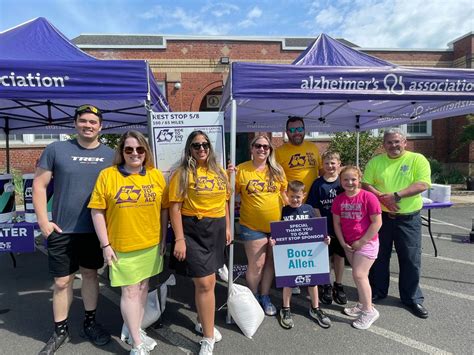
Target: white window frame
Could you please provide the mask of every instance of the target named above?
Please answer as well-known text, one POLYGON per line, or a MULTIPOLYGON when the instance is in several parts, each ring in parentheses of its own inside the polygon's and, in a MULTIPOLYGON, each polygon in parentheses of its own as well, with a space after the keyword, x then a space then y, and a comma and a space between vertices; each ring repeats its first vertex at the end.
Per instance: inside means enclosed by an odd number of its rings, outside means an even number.
MULTIPOLYGON (((407 137, 431 137, 432 135, 432 121, 430 120, 422 122, 426 122, 426 132, 422 133, 408 133, 408 124, 405 124, 400 127, 403 130, 407 137)), ((419 123, 417 122, 413 122, 413 124, 419 123)))
POLYGON ((165 98, 166 99, 167 99, 166 84, 166 82, 164 81, 156 81, 156 83, 160 91, 163 95, 165 98))
MULTIPOLYGON (((21 140, 10 140, 10 146, 13 147, 20 147, 26 145, 34 145, 45 146, 53 142, 58 141, 58 139, 39 139, 35 140, 34 135, 35 134, 24 134, 16 133, 14 134, 19 134, 23 137, 22 138, 21 140)), ((62 141, 67 140, 70 136, 66 134, 59 134, 59 140, 62 141)), ((4 147, 5 145, 5 139, 1 137, 0 142, 0 147, 4 147)), ((58 134, 56 133, 51 133, 54 134, 58 134)))

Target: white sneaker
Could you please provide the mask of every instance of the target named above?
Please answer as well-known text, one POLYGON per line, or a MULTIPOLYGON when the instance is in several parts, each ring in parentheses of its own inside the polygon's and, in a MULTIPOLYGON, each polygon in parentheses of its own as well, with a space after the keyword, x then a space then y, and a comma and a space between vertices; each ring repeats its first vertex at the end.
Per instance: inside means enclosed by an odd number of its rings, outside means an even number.
MULTIPOLYGON (((146 335, 148 334, 144 331, 144 330, 140 328, 140 338, 145 345, 148 350, 151 351, 157 346, 157 342, 152 338, 146 335)), ((131 337, 129 337, 125 339, 121 339, 123 340, 121 341, 125 340, 126 343, 130 345, 133 345, 133 341, 131 337)))
POLYGON ((203 338, 200 342, 201 346, 200 350, 199 355, 213 355, 214 341, 208 338, 203 338))
POLYGON ((150 353, 145 344, 146 343, 142 343, 136 347, 131 349, 130 354, 131 355, 149 355, 150 353))
POLYGON ((358 317, 361 315, 362 311, 362 304, 358 303, 352 307, 350 307, 344 308, 343 312, 347 315, 351 317, 358 317))
POLYGON ((364 330, 369 328, 379 317, 379 312, 373 307, 371 312, 362 311, 361 314, 358 319, 353 322, 352 325, 355 328, 364 330))
POLYGON ((228 269, 225 263, 221 268, 218 269, 218 274, 222 281, 227 282, 228 282, 229 278, 229 274, 228 269))
MULTIPOLYGON (((216 342, 220 342, 222 339, 222 335, 215 326, 214 328, 214 341, 216 342)), ((200 334, 203 335, 202 323, 197 323, 195 326, 195 331, 200 334)))

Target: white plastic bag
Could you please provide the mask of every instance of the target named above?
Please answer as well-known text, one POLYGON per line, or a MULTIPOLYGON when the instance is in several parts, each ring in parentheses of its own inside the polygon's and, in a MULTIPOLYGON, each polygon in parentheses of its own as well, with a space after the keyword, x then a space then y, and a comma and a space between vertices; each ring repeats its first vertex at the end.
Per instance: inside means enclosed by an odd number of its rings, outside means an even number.
POLYGON ((231 292, 228 299, 228 304, 229 312, 235 322, 239 327, 245 336, 251 339, 262 322, 265 316, 263 310, 250 289, 244 286, 236 284, 232 284, 231 292))
MULTIPOLYGON (((160 285, 160 287, 148 293, 143 320, 142 319, 141 329, 146 329, 158 320, 165 310, 166 306, 166 302, 168 289, 168 286, 172 286, 176 285, 176 278, 172 273, 164 283, 160 285)), ((129 330, 125 323, 124 323, 122 327, 121 336, 121 341, 128 343, 129 339, 129 330)))

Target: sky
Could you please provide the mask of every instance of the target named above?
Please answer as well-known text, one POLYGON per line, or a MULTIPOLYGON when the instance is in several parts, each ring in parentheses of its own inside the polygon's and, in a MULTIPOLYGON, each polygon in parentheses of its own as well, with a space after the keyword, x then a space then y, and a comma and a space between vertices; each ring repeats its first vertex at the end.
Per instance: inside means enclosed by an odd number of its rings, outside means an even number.
POLYGON ((343 38, 363 48, 396 48, 447 49, 449 42, 474 30, 474 0, 256 0, 250 1, 178 0, 0 0, 0 32, 36 17, 45 17, 70 39, 82 34, 152 34, 163 35, 288 37, 315 36, 324 33, 336 38, 343 38))

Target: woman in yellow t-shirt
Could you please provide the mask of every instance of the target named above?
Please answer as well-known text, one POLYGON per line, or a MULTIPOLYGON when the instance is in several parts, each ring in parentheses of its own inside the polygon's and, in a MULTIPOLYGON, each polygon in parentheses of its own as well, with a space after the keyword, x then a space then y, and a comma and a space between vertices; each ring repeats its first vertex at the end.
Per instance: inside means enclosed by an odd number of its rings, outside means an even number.
POLYGON ((269 292, 274 276, 273 253, 272 248, 274 244, 270 237, 270 222, 281 220, 281 212, 283 203, 286 199, 286 192, 287 183, 283 169, 276 161, 274 155, 274 149, 269 138, 260 134, 251 141, 251 149, 252 159, 237 166, 236 183, 236 194, 240 192, 241 198, 240 214, 241 238, 244 242, 248 263, 248 268, 246 274, 247 285, 259 301, 267 315, 276 315, 276 309, 269 297, 269 292))
POLYGON ((224 265, 224 253, 225 245, 231 242, 230 222, 227 202, 230 194, 230 189, 226 173, 217 163, 214 151, 208 136, 203 131, 194 131, 188 136, 185 147, 184 155, 178 168, 171 178, 169 192, 170 216, 175 238, 174 250, 172 254, 171 266, 179 272, 192 278, 195 288, 195 298, 199 322, 195 330, 202 331, 204 337, 201 341, 201 351, 207 353, 212 353, 215 342, 221 340, 222 336, 214 327, 215 307, 215 296, 214 292, 216 281, 215 272, 224 265))
POLYGON ((109 266, 109 274, 112 286, 121 286, 121 299, 120 306, 122 315, 131 337, 126 341, 133 345, 132 353, 147 353, 157 345, 156 341, 148 336, 141 328, 148 291, 149 278, 161 272, 163 267, 163 255, 165 251, 168 214, 167 209, 163 209, 162 200, 166 184, 162 173, 154 167, 152 154, 146 139, 142 134, 136 131, 128 131, 120 138, 112 166, 101 171, 93 191, 88 207, 92 209, 92 218, 103 252, 105 260, 109 266))

